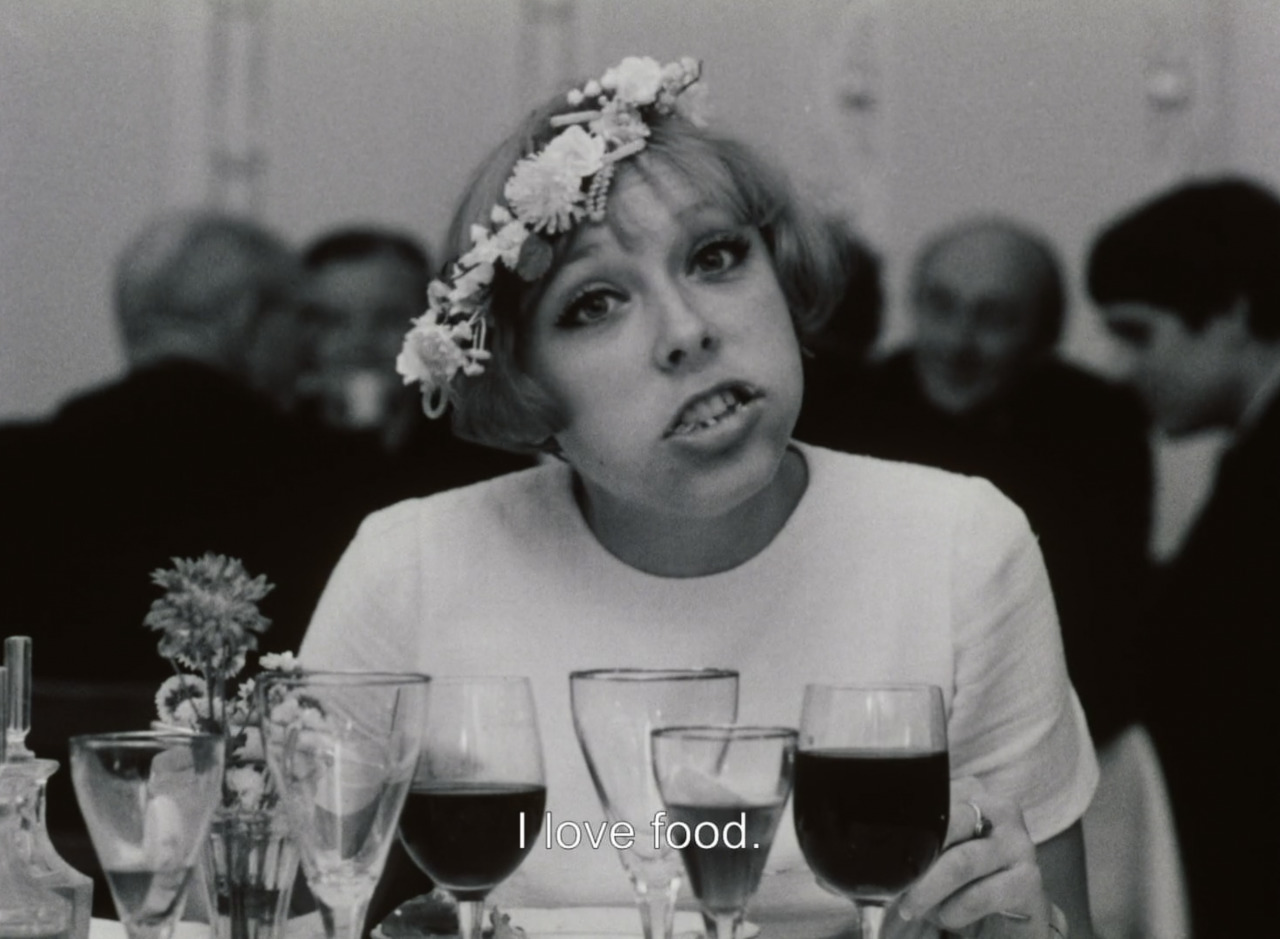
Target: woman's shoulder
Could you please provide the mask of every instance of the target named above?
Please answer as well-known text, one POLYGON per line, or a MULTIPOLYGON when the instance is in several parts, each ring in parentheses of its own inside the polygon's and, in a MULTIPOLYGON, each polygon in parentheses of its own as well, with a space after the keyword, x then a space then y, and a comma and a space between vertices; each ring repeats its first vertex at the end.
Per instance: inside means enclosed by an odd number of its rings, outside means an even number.
POLYGON ((920 464, 835 451, 807 444, 798 444, 810 467, 811 477, 824 497, 835 496, 854 500, 858 505, 888 511, 953 511, 959 506, 973 503, 1012 503, 988 480, 920 464))
POLYGON ((980 544, 1006 546, 1022 543, 1029 537, 1031 530, 1024 511, 988 480, 923 465, 833 451, 802 444, 802 451, 809 463, 814 507, 822 520, 816 523, 836 531, 872 532, 883 551, 893 543, 910 552, 924 543, 962 545, 975 548, 980 544))
POLYGON ((512 513, 524 512, 533 507, 547 508, 556 504, 555 493, 564 491, 566 468, 559 464, 544 464, 425 496, 405 500, 371 513, 362 523, 358 537, 393 542, 401 538, 414 538, 427 526, 432 530, 467 532, 481 531, 492 525, 510 524, 512 513))

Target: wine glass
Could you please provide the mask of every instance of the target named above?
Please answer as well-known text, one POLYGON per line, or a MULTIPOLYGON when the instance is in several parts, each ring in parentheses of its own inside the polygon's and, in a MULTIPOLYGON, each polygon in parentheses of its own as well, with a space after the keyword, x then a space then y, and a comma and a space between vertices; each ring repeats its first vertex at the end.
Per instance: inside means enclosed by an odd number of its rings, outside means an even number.
POLYGON ((820 881, 856 902, 862 924, 862 936, 878 937, 884 906, 905 889, 938 857, 948 826, 950 786, 945 714, 941 689, 930 685, 886 685, 850 686, 811 684, 805 690, 794 784, 794 817, 799 846, 820 881))
POLYGON ((677 724, 732 723, 737 717, 738 672, 724 669, 642 669, 620 668, 576 671, 570 674, 571 704, 576 734, 606 815, 611 823, 628 822, 637 830, 633 846, 618 852, 634 887, 645 939, 672 939, 674 906, 681 882, 682 864, 674 848, 640 828, 651 825, 665 808, 653 773, 650 736, 654 729, 677 724))
POLYGON ((359 939, 370 899, 385 865, 391 838, 413 775, 424 720, 429 678, 421 674, 313 672, 264 675, 257 688, 266 761, 278 787, 308 885, 316 900, 328 939, 359 939))
POLYGON ((547 795, 541 743, 531 684, 527 678, 512 676, 435 677, 429 695, 429 715, 418 764, 399 826, 399 836, 413 862, 439 887, 451 894, 458 904, 459 939, 480 939, 485 897, 520 865, 540 831, 547 795))
POLYGON ((739 939, 745 908, 759 885, 770 848, 792 786, 798 732, 794 728, 740 725, 669 726, 652 732, 652 752, 655 776, 670 817, 661 836, 681 853, 691 887, 713 927, 712 939, 739 939))
POLYGON ((181 914, 216 810, 221 800, 226 742, 221 735, 166 731, 138 731, 77 736, 70 739, 70 760, 73 785, 96 854, 106 876, 119 917, 130 939, 169 939, 181 914))

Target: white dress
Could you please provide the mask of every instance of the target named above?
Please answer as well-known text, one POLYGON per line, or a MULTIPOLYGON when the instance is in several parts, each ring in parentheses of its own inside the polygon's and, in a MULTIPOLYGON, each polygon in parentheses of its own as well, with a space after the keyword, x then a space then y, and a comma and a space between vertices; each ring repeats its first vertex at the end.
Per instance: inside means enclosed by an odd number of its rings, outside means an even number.
MULTIPOLYGON (((846 455, 796 443, 810 471, 807 490, 785 526, 762 552, 731 571, 697 578, 663 578, 636 571, 605 551, 587 527, 572 497, 570 468, 551 464, 385 509, 367 518, 331 577, 299 654, 306 667, 421 671, 430 674, 526 674, 533 680, 543 739, 552 819, 599 822, 604 818, 575 737, 570 713, 568 675, 574 669, 616 666, 722 666, 740 671, 740 722, 797 725, 805 682, 927 682, 942 687, 947 708, 952 778, 971 775, 1022 804, 1032 839, 1041 843, 1081 818, 1097 782, 1097 764, 1082 711, 1066 675, 1055 609, 1039 549, 1021 511, 987 482, 922 467, 846 455)), ((496 902, 520 907, 630 903, 630 886, 613 847, 546 848, 539 839, 518 871, 492 895, 496 902)), ((789 812, 782 822, 753 911, 770 906, 789 915, 850 907, 815 885, 798 848, 789 812)), ((650 831, 647 819, 634 821, 636 832, 650 831)))

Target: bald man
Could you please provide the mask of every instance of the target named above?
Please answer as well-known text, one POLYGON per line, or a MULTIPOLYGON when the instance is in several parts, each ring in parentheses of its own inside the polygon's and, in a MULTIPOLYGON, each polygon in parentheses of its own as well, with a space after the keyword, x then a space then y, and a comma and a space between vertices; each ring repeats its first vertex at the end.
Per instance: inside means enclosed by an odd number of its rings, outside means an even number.
POLYGON ((1145 574, 1151 498, 1151 461, 1145 418, 1135 394, 1063 361, 1055 352, 1065 322, 1066 296, 1058 255, 1044 236, 1016 220, 999 217, 966 218, 927 239, 912 267, 909 296, 914 342, 875 366, 858 398, 849 402, 839 449, 930 465, 990 479, 1023 508, 1040 539, 1058 603, 1070 671, 1098 742, 1106 742, 1133 717, 1128 676, 1123 673, 1122 645, 1145 574))

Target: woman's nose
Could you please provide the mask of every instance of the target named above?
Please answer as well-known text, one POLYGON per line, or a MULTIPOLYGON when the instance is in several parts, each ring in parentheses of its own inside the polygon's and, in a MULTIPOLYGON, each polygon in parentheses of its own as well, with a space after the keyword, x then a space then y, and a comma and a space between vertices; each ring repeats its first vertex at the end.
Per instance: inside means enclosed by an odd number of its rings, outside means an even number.
POLYGON ((717 335, 709 318, 681 291, 671 290, 655 298, 657 333, 654 346, 655 363, 660 369, 667 370, 690 367, 705 359, 718 345, 717 335))

